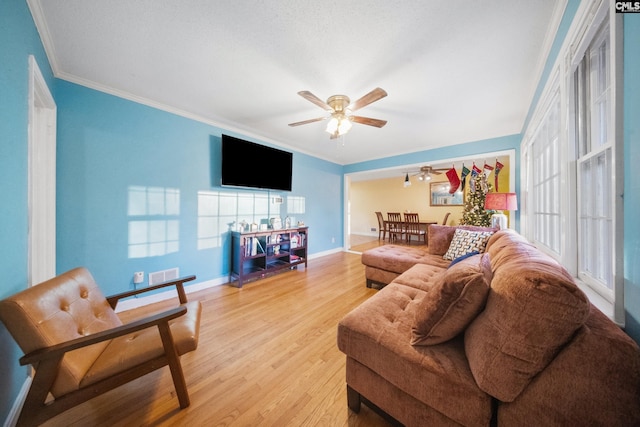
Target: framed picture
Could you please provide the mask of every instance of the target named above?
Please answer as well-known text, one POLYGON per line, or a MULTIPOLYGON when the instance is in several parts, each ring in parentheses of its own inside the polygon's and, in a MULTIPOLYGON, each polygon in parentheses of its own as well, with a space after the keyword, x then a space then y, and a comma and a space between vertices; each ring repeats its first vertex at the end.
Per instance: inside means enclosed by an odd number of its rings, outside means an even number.
POLYGON ((460 190, 452 194, 449 193, 450 186, 448 182, 437 182, 433 183, 430 183, 430 206, 463 206, 463 194, 460 190))

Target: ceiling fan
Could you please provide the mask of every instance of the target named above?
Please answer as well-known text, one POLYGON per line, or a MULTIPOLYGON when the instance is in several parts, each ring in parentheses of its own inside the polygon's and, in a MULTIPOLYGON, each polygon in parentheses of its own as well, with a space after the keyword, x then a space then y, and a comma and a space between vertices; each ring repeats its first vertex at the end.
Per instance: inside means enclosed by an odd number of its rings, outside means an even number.
POLYGON ((434 168, 431 166, 422 166, 418 172, 411 176, 417 176, 419 181, 426 181, 431 180, 432 175, 439 175, 443 172, 449 170, 445 168, 434 168))
POLYGON ((329 139, 334 139, 347 133, 351 128, 352 122, 382 128, 388 121, 377 119, 352 115, 352 113, 388 95, 382 88, 376 88, 365 95, 353 103, 350 103, 349 97, 345 95, 334 95, 328 98, 326 102, 323 101, 309 91, 302 91, 298 92, 299 95, 329 112, 329 116, 320 117, 288 124, 292 127, 329 119, 326 130, 331 135, 329 139))

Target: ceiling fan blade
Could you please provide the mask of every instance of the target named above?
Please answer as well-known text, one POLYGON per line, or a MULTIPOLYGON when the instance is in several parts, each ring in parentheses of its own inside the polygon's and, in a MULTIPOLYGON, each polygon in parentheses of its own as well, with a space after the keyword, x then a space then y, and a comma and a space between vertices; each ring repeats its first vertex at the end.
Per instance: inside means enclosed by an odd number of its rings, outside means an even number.
POLYGON ((387 122, 386 120, 383 120, 365 117, 359 116, 350 116, 350 119, 354 122, 361 124, 363 124, 380 128, 384 126, 387 122))
POLYGON ((328 111, 333 111, 333 109, 326 103, 310 92, 308 91, 299 91, 298 94, 309 101, 328 111))
POLYGON ((306 124, 324 120, 327 118, 325 117, 318 117, 320 118, 316 118, 302 121, 298 122, 291 123, 287 126, 291 126, 292 127, 306 124))
POLYGON ((356 101, 349 107, 351 111, 355 111, 361 108, 386 96, 387 96, 387 92, 380 88, 376 88, 356 101))

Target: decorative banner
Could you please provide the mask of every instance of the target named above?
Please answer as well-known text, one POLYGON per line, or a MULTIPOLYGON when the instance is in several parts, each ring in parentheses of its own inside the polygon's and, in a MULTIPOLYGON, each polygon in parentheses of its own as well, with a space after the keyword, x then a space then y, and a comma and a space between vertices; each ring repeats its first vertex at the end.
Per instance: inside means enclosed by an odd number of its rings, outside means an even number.
POLYGON ((495 192, 499 192, 498 189, 498 177, 499 173, 502 169, 505 166, 502 164, 496 159, 496 163, 495 170, 494 174, 495 192))
POLYGON ((460 180, 458 176, 457 172, 453 166, 451 169, 446 172, 446 176, 448 177, 450 184, 449 194, 454 194, 457 190, 460 185, 460 180))
POLYGON ((461 174, 461 190, 464 194, 464 191, 466 183, 466 179, 468 175, 471 171, 463 164, 461 174))

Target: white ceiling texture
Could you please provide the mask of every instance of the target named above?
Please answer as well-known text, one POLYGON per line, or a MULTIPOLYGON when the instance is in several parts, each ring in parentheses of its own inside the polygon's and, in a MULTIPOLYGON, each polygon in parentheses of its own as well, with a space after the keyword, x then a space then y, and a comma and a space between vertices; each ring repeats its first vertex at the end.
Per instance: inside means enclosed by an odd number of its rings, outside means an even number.
POLYGON ((253 140, 264 141, 342 164, 347 164, 455 144, 520 133, 565 3, 560 0, 328 0, 320 1, 295 0, 28 0, 56 77, 222 127, 253 140), (387 91, 388 96, 357 111, 358 115, 389 121, 382 129, 356 123, 346 136, 332 140, 324 130, 326 121, 289 128, 288 123, 324 116, 328 113, 296 93, 306 89, 324 101, 333 94, 345 94, 354 101, 378 86, 387 91))

